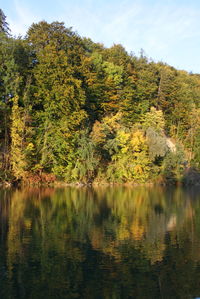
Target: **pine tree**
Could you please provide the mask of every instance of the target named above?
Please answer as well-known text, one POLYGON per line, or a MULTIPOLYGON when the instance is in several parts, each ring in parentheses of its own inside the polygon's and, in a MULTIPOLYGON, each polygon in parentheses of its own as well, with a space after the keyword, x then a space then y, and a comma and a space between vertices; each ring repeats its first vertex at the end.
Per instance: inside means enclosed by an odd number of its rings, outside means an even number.
POLYGON ((0 33, 4 33, 8 35, 9 35, 10 30, 9 27, 8 23, 6 21, 6 17, 3 11, 2 10, 1 8, 0 11, 0 33))

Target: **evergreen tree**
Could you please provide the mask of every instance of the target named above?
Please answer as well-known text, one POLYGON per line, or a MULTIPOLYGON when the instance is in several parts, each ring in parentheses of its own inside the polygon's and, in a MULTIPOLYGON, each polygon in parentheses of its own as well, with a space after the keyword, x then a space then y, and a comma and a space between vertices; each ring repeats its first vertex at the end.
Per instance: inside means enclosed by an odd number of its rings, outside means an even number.
POLYGON ((4 33, 8 35, 9 35, 9 34, 10 31, 9 26, 6 20, 6 17, 3 11, 2 10, 1 8, 0 11, 0 33, 4 33))

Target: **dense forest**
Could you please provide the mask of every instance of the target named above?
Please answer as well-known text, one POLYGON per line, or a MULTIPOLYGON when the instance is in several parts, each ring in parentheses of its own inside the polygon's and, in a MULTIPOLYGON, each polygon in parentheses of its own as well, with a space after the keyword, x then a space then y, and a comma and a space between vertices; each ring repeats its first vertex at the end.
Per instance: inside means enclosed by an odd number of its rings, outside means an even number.
POLYGON ((132 182, 136 183, 153 182, 163 183, 170 182, 192 182, 199 178, 200 158, 200 75, 176 69, 162 62, 156 63, 141 51, 139 57, 126 51, 122 45, 114 45, 109 48, 88 38, 82 38, 70 28, 66 28, 63 23, 42 21, 30 27, 25 37, 12 37, 4 12, 0 9, 0 182, 22 182, 33 184, 60 181, 70 183, 132 182))

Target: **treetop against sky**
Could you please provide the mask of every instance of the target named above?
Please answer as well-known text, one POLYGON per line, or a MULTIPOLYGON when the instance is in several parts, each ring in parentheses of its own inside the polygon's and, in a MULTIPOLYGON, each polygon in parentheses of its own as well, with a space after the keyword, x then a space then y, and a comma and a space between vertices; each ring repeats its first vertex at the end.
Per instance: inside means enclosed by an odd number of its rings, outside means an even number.
POLYGON ((46 19, 49 23, 56 20, 65 22, 66 27, 72 27, 82 36, 90 37, 96 42, 101 42, 108 46, 120 43, 129 51, 133 51, 137 55, 142 47, 149 57, 157 61, 163 61, 179 69, 183 69, 196 73, 200 73, 200 62, 197 58, 200 51, 200 33, 199 29, 200 21, 200 2, 195 0, 188 1, 184 0, 169 1, 147 0, 136 1, 128 0, 123 1, 119 0, 100 1, 88 0, 57 0, 56 5, 54 0, 46 0, 42 1, 36 0, 10 0, 1 2, 1 7, 7 17, 8 22, 14 35, 25 35, 31 24, 46 19))

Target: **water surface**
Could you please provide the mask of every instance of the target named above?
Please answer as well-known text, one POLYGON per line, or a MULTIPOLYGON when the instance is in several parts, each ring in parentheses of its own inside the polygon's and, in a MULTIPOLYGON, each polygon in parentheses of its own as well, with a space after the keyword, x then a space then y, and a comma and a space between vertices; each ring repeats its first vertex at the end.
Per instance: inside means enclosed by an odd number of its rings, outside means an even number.
POLYGON ((38 189, 0 190, 0 299, 31 298, 63 298, 104 298, 108 299, 125 298, 195 298, 200 297, 200 189, 124 187, 90 188, 75 188, 56 189, 50 188, 38 189))

